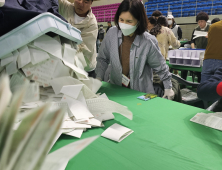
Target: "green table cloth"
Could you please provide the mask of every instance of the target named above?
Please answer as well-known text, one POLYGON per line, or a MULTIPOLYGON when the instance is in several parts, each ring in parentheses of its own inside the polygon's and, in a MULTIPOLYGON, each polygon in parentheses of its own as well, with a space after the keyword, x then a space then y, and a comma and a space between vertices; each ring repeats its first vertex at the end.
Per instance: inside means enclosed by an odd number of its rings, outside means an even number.
MULTIPOLYGON (((128 107, 133 112, 134 116, 133 120, 129 120, 121 115, 114 113, 116 119, 105 122, 105 127, 89 129, 85 132, 83 134, 81 138, 82 139, 96 135, 101 135, 103 131, 116 122, 135 131, 121 142, 118 143, 102 137, 100 137, 71 160, 69 162, 65 170, 222 170, 222 132, 191 122, 189 121, 197 112, 207 112, 204 110, 167 100, 168 99, 157 98, 147 101, 138 100, 137 97, 144 93, 106 83, 104 83, 100 90, 101 93, 106 93, 110 100, 112 100, 128 107)), ((51 151, 53 151, 72 142, 80 140, 70 136, 62 135, 55 144, 51 151)))
POLYGON ((169 64, 169 61, 166 61, 167 65, 171 68, 178 70, 185 70, 190 71, 201 72, 202 71, 202 67, 191 67, 187 66, 175 65, 169 64))

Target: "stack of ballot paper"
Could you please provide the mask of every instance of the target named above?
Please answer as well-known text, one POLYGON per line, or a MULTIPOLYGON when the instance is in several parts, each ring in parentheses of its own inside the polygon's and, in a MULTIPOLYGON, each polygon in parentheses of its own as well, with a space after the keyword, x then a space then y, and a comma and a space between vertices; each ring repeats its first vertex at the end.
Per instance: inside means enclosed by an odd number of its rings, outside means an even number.
POLYGON ((13 98, 9 86, 9 80, 7 76, 3 76, 0 81, 0 150, 0 169, 3 170, 64 170, 69 160, 77 154, 88 145, 95 140, 98 136, 93 137, 78 141, 70 144, 56 151, 49 154, 48 153, 55 139, 63 120, 65 109, 63 108, 56 109, 50 110, 50 104, 45 104, 37 108, 26 113, 16 131, 13 131, 14 122, 19 111, 20 107, 19 107, 22 102, 22 98, 26 95, 25 92, 27 89, 28 83, 26 83, 14 92, 13 98))
POLYGON ((222 112, 217 112, 215 113, 207 113, 209 114, 203 113, 198 113, 192 118, 189 120, 191 121, 205 126, 219 130, 221 130, 222 132, 222 112))
POLYGON ((61 128, 61 129, 57 137, 62 133, 80 138, 83 132, 94 127, 103 127, 103 121, 114 119, 113 112, 118 113, 130 119, 133 117, 132 113, 124 106, 109 100, 105 94, 100 95, 96 94, 102 85, 102 82, 96 79, 88 77, 88 73, 84 69, 87 65, 82 52, 79 52, 77 45, 71 41, 59 36, 51 37, 47 35, 43 35, 26 45, 9 54, 1 59, 1 75, 7 73, 10 77, 10 89, 13 94, 24 84, 27 84, 27 89, 23 98, 22 104, 20 108, 20 112, 16 118, 16 122, 14 129, 19 128, 21 122, 24 118, 27 112, 35 108, 41 108, 46 103, 51 103, 49 110, 54 111, 62 107, 65 108, 65 114, 61 128))

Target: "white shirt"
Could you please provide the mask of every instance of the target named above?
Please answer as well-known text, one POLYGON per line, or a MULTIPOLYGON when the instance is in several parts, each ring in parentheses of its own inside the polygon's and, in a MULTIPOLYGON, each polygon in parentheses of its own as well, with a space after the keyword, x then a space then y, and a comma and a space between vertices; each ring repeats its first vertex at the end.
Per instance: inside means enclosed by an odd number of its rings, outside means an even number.
POLYGON ((82 17, 78 16, 75 12, 74 16, 74 20, 75 24, 77 24, 84 20, 86 17, 82 17))
POLYGON ((205 30, 208 25, 206 22, 206 26, 202 29, 200 30, 205 30))

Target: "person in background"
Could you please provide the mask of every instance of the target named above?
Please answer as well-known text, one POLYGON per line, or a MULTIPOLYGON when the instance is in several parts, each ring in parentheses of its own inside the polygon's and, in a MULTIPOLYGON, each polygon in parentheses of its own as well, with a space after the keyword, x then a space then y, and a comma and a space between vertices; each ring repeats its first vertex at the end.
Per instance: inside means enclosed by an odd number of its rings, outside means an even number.
POLYGON ((96 75, 95 76, 96 59, 97 55, 96 50, 96 44, 97 36, 98 32, 97 21, 93 13, 92 14, 91 6, 93 2, 93 0, 76 0, 72 1, 75 3, 71 3, 66 0, 59 0, 59 12, 71 25, 75 27, 81 31, 81 35, 83 42, 83 43, 79 45, 80 51, 82 51, 86 61, 87 65, 84 69, 87 71, 89 76, 91 77, 95 77, 96 75))
POLYGON ((169 15, 167 16, 168 22, 168 28, 170 28, 174 34, 177 39, 180 40, 182 37, 182 30, 179 25, 177 25, 174 19, 174 16, 173 15, 169 15))
MULTIPOLYGON (((194 34, 195 31, 199 31, 208 32, 210 27, 211 26, 207 24, 207 22, 209 19, 209 18, 208 14, 204 12, 200 12, 196 17, 196 21, 198 24, 198 25, 194 30, 192 34, 191 41, 191 48, 194 49, 206 49, 208 42, 208 41, 207 37, 199 37, 195 39, 192 39, 195 37, 194 34)), ((199 72, 195 72, 195 74, 196 74, 198 78, 198 82, 202 81, 201 80, 201 73, 199 72)), ((183 71, 183 76, 181 76, 185 79, 186 79, 188 71, 183 71)))
POLYGON ((147 23, 148 21, 148 24, 147 29, 149 33, 152 29, 153 28, 154 28, 157 22, 156 18, 154 16, 150 16, 152 17, 149 17, 147 23))
POLYGON ((108 31, 112 26, 111 22, 109 21, 107 22, 108 28, 107 26, 106 33, 108 32, 108 31))
POLYGON ((155 71, 163 82, 165 88, 163 97, 167 97, 169 99, 174 99, 174 91, 172 90, 171 75, 169 68, 166 63, 160 52, 157 41, 155 37, 146 32, 147 26, 147 18, 144 7, 140 0, 123 0, 118 9, 115 16, 115 27, 110 28, 103 41, 101 45, 97 59, 97 64, 96 71, 97 79, 102 80, 104 79, 104 76, 109 64, 110 64, 110 82, 117 85, 122 86, 146 93, 151 93, 155 94, 152 78, 153 78, 153 71, 155 71))
POLYGON ((217 70, 210 78, 203 82, 201 82, 197 89, 197 93, 198 97, 199 98, 205 101, 213 101, 221 100, 222 98, 222 65, 221 67, 217 69, 217 70))
POLYGON ((180 41, 178 41, 171 29, 168 28, 164 26, 167 22, 166 18, 164 16, 160 16, 157 21, 154 17, 150 17, 149 16, 148 21, 150 24, 150 28, 153 27, 150 31, 150 34, 154 35, 157 39, 158 43, 158 45, 165 60, 167 59, 169 47, 170 45, 174 48, 179 48, 180 46, 180 41))
POLYGON ((221 46, 222 38, 222 21, 219 21, 219 22, 212 24, 209 30, 208 35, 208 44, 205 53, 201 75, 201 83, 207 80, 213 75, 214 75, 218 68, 222 67, 222 44, 221 46))
POLYGON ((151 16, 154 16, 156 20, 161 16, 164 15, 159 11, 157 10, 153 12, 151 16))
POLYGON ((99 33, 98 31, 100 43, 103 41, 104 37, 105 31, 102 24, 101 26, 100 24, 99 33))
POLYGON ((218 18, 214 18, 211 22, 211 24, 213 24, 220 21, 220 19, 218 18))
POLYGON ((194 33, 195 31, 199 31, 208 32, 210 27, 207 23, 207 22, 209 18, 208 14, 204 12, 200 12, 196 17, 196 21, 198 24, 198 25, 194 30, 192 34, 191 41, 191 48, 193 49, 197 48, 198 49, 206 49, 208 41, 206 37, 199 37, 195 39, 193 39, 194 37, 194 33))

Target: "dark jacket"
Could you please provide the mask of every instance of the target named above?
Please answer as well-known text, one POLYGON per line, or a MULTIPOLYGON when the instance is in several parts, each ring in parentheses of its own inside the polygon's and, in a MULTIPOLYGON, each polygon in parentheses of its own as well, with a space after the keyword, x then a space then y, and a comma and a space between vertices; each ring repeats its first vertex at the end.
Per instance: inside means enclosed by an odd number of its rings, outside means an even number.
POLYGON ((108 31, 112 26, 109 27, 109 25, 106 30, 106 34, 108 31))
POLYGON ((221 97, 218 93, 218 84, 222 82, 222 67, 220 67, 211 78, 205 81, 198 86, 197 92, 198 98, 199 98, 206 101, 214 101, 219 100, 222 96, 221 97))
POLYGON ((195 44, 197 49, 206 49, 208 43, 208 39, 205 37, 199 37, 195 39, 193 39, 194 37, 194 33, 195 31, 199 31, 208 32, 210 27, 208 24, 206 28, 204 29, 206 30, 201 30, 199 26, 195 28, 192 34, 191 40, 192 41, 190 42, 195 44))
POLYGON ((31 19, 42 13, 46 12, 50 12, 67 22, 59 13, 58 10, 58 0, 6 0, 4 6, 0 8, 0 36, 1 36, 31 19))

